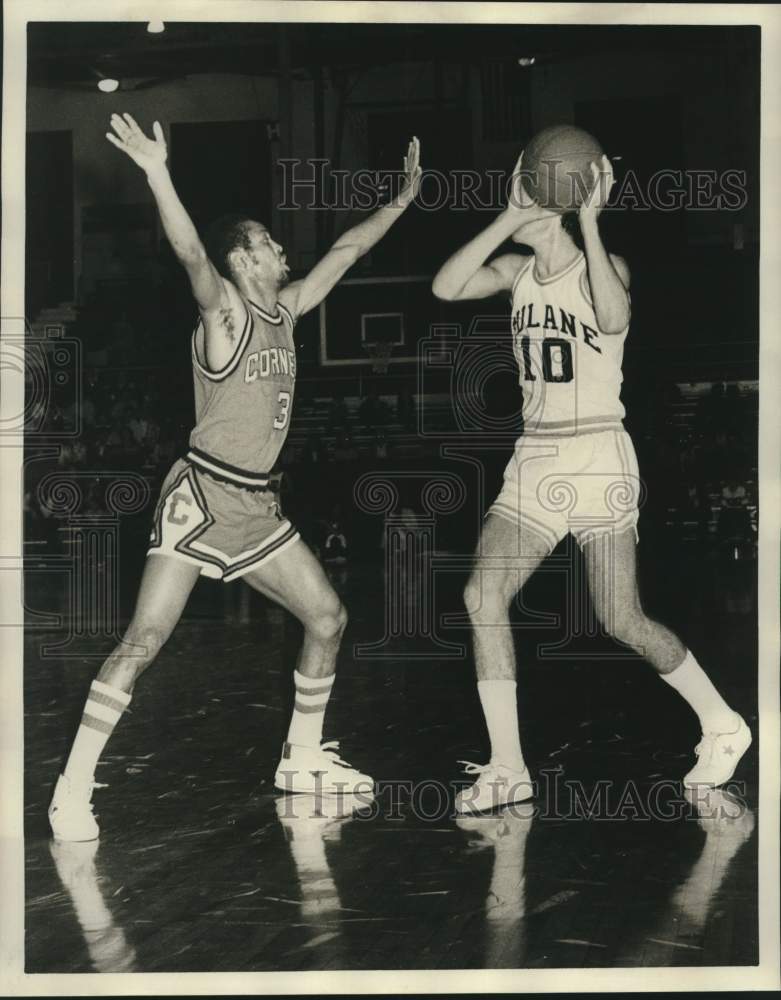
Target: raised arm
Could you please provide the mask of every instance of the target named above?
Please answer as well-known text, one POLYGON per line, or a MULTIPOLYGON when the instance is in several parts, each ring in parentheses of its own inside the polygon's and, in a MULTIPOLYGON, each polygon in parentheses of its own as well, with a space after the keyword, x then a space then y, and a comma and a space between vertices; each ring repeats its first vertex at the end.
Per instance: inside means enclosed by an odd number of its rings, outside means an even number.
POLYGON ((404 160, 405 183, 396 199, 341 235, 328 252, 304 278, 287 286, 280 295, 280 300, 296 318, 317 306, 328 294, 353 264, 380 240, 413 201, 419 188, 421 175, 419 139, 413 137, 404 160))
POLYGON ((208 258, 204 247, 189 215, 179 199, 172 182, 166 165, 167 149, 162 129, 158 121, 153 122, 153 139, 147 138, 130 114, 113 114, 111 120, 112 132, 106 133, 107 139, 132 159, 145 173, 157 205, 165 233, 177 257, 186 270, 199 310, 205 314, 215 311, 227 302, 227 291, 224 280, 208 258))
POLYGON ((612 167, 607 157, 603 155, 601 168, 592 163, 593 188, 579 209, 579 220, 584 242, 590 289, 596 318, 601 332, 608 334, 619 334, 629 325, 631 311, 628 291, 630 280, 629 270, 622 258, 607 253, 601 238, 598 223, 598 216, 607 201, 614 181, 612 167))
POLYGON ((446 261, 435 276, 431 289, 438 298, 449 301, 486 298, 510 289, 524 258, 517 254, 502 255, 486 265, 485 260, 528 219, 530 212, 538 208, 522 186, 520 174, 523 152, 513 170, 511 192, 506 208, 490 225, 446 261))

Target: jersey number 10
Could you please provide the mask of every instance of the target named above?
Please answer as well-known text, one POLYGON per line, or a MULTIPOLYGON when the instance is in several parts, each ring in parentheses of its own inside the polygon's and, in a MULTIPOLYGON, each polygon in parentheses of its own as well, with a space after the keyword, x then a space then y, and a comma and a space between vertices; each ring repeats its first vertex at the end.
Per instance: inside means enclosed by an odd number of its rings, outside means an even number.
MULTIPOLYGON (((573 375, 572 348, 568 341, 560 338, 546 338, 534 343, 535 348, 539 345, 542 363, 541 367, 543 378, 546 383, 566 383, 572 381, 573 375), (554 371, 554 357, 553 348, 558 349, 558 355, 555 359, 559 371, 554 371)), ((532 345, 529 337, 523 337, 520 342, 524 369, 524 380, 529 381, 536 381, 537 377, 534 372, 534 367, 539 371, 539 363, 533 366, 531 354, 532 345)))

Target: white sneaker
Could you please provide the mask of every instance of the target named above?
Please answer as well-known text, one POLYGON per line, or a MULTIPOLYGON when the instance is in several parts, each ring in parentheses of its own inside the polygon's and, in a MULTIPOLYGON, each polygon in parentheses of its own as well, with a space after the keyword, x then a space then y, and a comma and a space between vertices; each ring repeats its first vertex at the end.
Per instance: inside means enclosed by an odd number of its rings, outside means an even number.
POLYGON ((477 780, 470 786, 457 794, 455 800, 455 808, 458 813, 477 813, 491 811, 510 804, 527 800, 535 795, 528 768, 521 770, 513 769, 499 763, 490 762, 484 765, 478 765, 472 762, 458 761, 463 764, 465 773, 478 775, 477 780))
POLYGON ((98 839, 100 831, 94 816, 91 798, 93 789, 107 786, 92 781, 87 786, 76 786, 64 775, 60 775, 58 779, 48 811, 48 817, 55 840, 69 842, 92 841, 98 839))
POLYGON ((684 786, 689 788, 701 785, 716 787, 728 781, 733 775, 740 760, 752 742, 752 737, 749 729, 742 717, 738 716, 739 722, 737 727, 733 732, 723 733, 705 732, 694 751, 698 758, 694 767, 683 779, 684 786))
POLYGON ((374 780, 354 768, 338 755, 338 741, 322 743, 320 747, 305 747, 283 742, 282 755, 274 777, 275 787, 283 791, 327 795, 373 795, 374 780))

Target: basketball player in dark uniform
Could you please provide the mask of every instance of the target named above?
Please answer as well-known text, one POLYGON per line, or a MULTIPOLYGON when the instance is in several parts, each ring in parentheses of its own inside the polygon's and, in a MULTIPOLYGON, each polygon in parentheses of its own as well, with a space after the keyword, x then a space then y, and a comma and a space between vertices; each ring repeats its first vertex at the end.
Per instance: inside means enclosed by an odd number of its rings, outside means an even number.
POLYGON ((434 279, 433 292, 444 300, 480 299, 504 293, 511 300, 513 345, 523 389, 524 432, 505 471, 503 488, 486 515, 472 575, 465 590, 465 604, 472 624, 479 694, 492 747, 488 764, 463 763, 476 782, 456 798, 460 812, 479 812, 531 797, 533 790, 521 749, 516 702, 516 664, 508 611, 517 592, 559 541, 570 532, 582 548, 594 607, 607 631, 645 657, 663 679, 685 699, 698 716, 702 731, 695 765, 683 779, 686 786, 717 786, 729 780, 752 738, 745 721, 728 706, 691 653, 671 631, 645 614, 639 597, 636 563, 639 475, 632 442, 623 427, 624 410, 619 398, 623 347, 630 321, 629 270, 624 260, 606 252, 597 220, 613 182, 611 163, 603 156, 601 166, 592 163, 591 193, 568 218, 535 202, 524 188, 519 159, 507 208, 481 233, 446 261, 434 279), (530 247, 532 256, 511 253, 486 260, 507 238, 530 247), (568 229, 579 224, 586 252, 580 252, 568 229))
POLYGON ((270 472, 288 433, 296 374, 293 328, 298 318, 317 306, 360 257, 379 241, 413 200, 420 184, 419 143, 413 138, 404 161, 404 183, 397 198, 339 237, 329 252, 301 281, 289 282, 285 253, 263 224, 243 217, 219 220, 204 246, 174 188, 166 166, 167 150, 162 129, 157 121, 150 140, 129 115, 113 115, 108 140, 144 170, 172 248, 187 273, 200 315, 191 343, 197 417, 186 455, 174 464, 164 483, 154 516, 149 552, 133 617, 121 644, 112 652, 93 681, 77 735, 48 811, 56 841, 90 841, 100 835, 91 804, 95 767, 108 738, 130 702, 135 683, 169 637, 200 574, 227 581, 240 578, 299 618, 304 627, 304 640, 295 671, 295 706, 274 783, 284 791, 325 793, 371 791, 373 781, 339 757, 337 743, 322 743, 323 718, 334 678, 336 656, 346 621, 346 612, 314 556, 279 509, 276 496, 268 488, 270 472))

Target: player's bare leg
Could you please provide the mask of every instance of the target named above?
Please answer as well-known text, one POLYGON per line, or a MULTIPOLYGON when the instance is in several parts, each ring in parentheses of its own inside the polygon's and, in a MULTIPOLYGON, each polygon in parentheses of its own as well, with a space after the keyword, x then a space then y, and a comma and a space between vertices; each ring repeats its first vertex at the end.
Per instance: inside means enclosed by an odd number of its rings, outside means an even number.
POLYGON ((337 655, 347 621, 347 613, 316 558, 303 541, 299 540, 268 563, 242 577, 252 587, 281 605, 300 620, 304 628, 304 639, 294 674, 295 700, 293 714, 275 778, 276 787, 286 791, 329 794, 359 794, 373 790, 373 779, 351 767, 338 756, 336 742, 322 743, 324 717, 334 680, 337 655))
POLYGON ((92 684, 79 727, 65 768, 57 783, 49 810, 49 818, 55 839, 65 841, 88 841, 98 838, 99 830, 92 812, 91 799, 97 762, 112 732, 130 702, 133 688, 138 678, 153 661, 177 624, 200 571, 199 567, 165 555, 156 555, 147 559, 134 614, 123 639, 106 660, 92 684))
POLYGON ((605 533, 586 542, 583 547, 592 599, 598 616, 610 634, 646 658, 665 681, 678 691, 698 716, 703 736, 696 750, 698 762, 684 779, 686 785, 721 785, 731 778, 741 757, 751 743, 751 735, 745 721, 729 707, 691 653, 669 629, 648 617, 642 607, 638 586, 635 533, 631 528, 619 533, 605 533))
POLYGON ((488 514, 478 546, 475 565, 464 592, 465 606, 471 623, 479 694, 491 743, 491 757, 488 766, 465 762, 467 773, 478 775, 476 783, 456 797, 456 809, 461 812, 480 812, 530 797, 532 790, 520 743, 516 695, 516 658, 509 617, 510 606, 516 595, 549 552, 550 546, 533 531, 494 514, 488 514))
POLYGON ((618 533, 606 532, 582 544, 592 601, 598 617, 610 635, 629 646, 647 659, 658 673, 666 675, 678 668, 685 658, 686 650, 678 637, 662 624, 648 617, 642 607, 637 580, 636 543, 634 527, 618 533))
POLYGON ((252 587, 281 605, 300 620, 305 630, 304 639, 296 669, 308 678, 328 678, 334 675, 337 654, 347 622, 347 612, 317 559, 303 541, 299 540, 268 563, 241 577, 252 587))
POLYGON ((512 634, 509 628, 509 609, 516 595, 550 551, 548 544, 532 531, 494 514, 489 514, 486 518, 478 545, 474 568, 466 586, 464 594, 465 605, 473 630, 474 652, 478 681, 516 681, 516 660, 512 634))
POLYGON ((131 694, 136 681, 154 660, 178 622, 200 573, 200 567, 166 555, 160 554, 148 557, 142 578, 134 614, 122 641, 109 656, 96 676, 100 682, 131 694))

